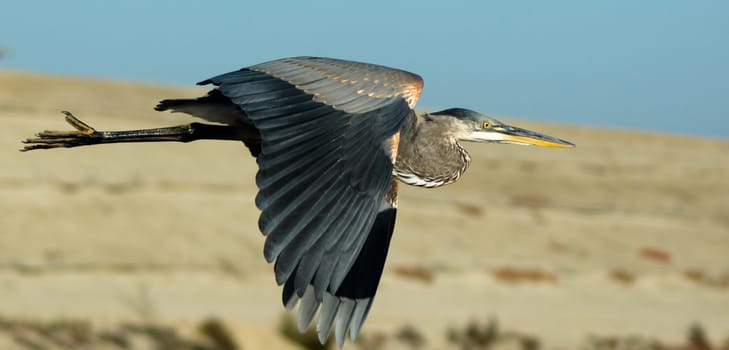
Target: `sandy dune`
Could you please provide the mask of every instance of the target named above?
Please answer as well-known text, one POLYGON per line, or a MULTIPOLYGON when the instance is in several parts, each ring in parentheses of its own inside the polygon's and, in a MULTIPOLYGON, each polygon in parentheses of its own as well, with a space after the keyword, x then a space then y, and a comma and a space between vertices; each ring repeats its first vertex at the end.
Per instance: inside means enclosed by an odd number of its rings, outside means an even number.
MULTIPOLYGON (((537 336, 545 348, 577 348, 588 335, 636 334, 680 343, 689 325, 698 321, 715 341, 729 337, 729 142, 694 138, 504 120, 572 141, 579 147, 569 150, 473 144, 466 145, 475 161, 460 183, 433 190, 401 187, 398 223, 378 297, 363 332, 389 334, 409 323, 425 335, 427 347, 444 348, 447 327, 461 327, 471 320, 498 319, 502 327, 537 336)), ((116 145, 20 153, 21 140, 41 130, 67 130, 59 110, 66 109, 99 130, 144 128, 179 124, 189 120, 181 115, 154 112, 152 108, 160 98, 195 96, 205 91, 0 71, 0 212, 0 317, 29 319, 80 318, 102 324, 143 318, 184 327, 212 315, 231 325, 244 349, 290 346, 276 332, 283 311, 271 268, 262 257, 263 238, 257 230, 257 210, 253 204, 255 163, 241 144, 230 142, 200 142, 184 144, 116 145)))

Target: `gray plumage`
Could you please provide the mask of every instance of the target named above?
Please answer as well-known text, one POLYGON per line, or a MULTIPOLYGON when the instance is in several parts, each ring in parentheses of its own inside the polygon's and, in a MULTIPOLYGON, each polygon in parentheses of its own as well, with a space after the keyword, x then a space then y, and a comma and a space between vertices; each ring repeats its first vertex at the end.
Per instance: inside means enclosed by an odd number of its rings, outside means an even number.
POLYGON ((403 126, 400 133, 400 140, 397 159, 395 165, 395 173, 399 180, 410 185, 426 187, 437 187, 457 181, 470 163, 471 159, 449 127, 452 118, 445 116, 426 113, 422 115, 413 114, 403 126))
MULTIPOLYGON (((338 343, 342 344, 347 331, 355 338, 370 308, 362 306, 354 313, 358 298, 361 305, 368 306, 374 294, 384 262, 384 254, 372 272, 355 265, 368 239, 384 236, 388 245, 393 223, 376 224, 378 214, 394 221, 394 215, 380 213, 394 206, 395 195, 385 196, 393 172, 392 153, 388 142, 412 113, 406 97, 388 82, 419 80, 417 76, 372 65, 313 58, 299 58, 270 62, 215 77, 200 83, 218 86, 208 96, 216 96, 218 91, 243 111, 236 123, 250 123, 260 132, 261 144, 257 157, 259 169, 256 179, 259 191, 255 202, 262 212, 258 225, 266 237, 264 255, 269 262, 275 261, 276 282, 284 285, 284 303, 290 306, 299 298, 299 328, 307 327, 326 295, 338 296, 339 304, 329 302, 324 319, 334 318, 320 327, 320 335, 328 332, 333 322, 338 343), (344 285, 353 268, 365 275, 363 285, 367 291, 361 299, 352 286, 356 278, 344 285), (353 81, 357 69, 371 71, 371 79, 353 81)), ((380 245, 370 248, 382 250, 380 245)))
POLYGON ((384 266, 396 220, 398 182, 424 187, 437 187, 457 181, 472 161, 460 142, 465 141, 565 147, 574 146, 569 142, 511 126, 474 111, 457 108, 419 115, 413 112, 424 82, 417 74, 373 64, 317 57, 294 57, 267 62, 213 77, 198 84, 214 86, 208 94, 196 99, 171 99, 161 101, 155 109, 186 113, 221 125, 194 123, 175 127, 124 131, 98 132, 66 111, 66 119, 78 132, 42 132, 36 138, 26 140, 26 150, 120 142, 191 141, 202 139, 239 140, 245 143, 258 163, 256 205, 261 211, 258 224, 266 238, 263 253, 267 262, 273 262, 276 282, 283 286, 282 301, 287 310, 299 305, 297 325, 301 331, 309 327, 318 310, 317 333, 323 344, 333 328, 337 344, 342 347, 347 334, 356 339, 371 308, 384 266))

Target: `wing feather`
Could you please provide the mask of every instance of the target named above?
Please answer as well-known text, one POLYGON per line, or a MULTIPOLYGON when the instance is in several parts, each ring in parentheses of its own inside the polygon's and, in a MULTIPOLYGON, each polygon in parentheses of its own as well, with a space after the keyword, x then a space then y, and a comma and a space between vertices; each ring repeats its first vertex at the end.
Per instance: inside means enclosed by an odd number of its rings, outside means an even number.
MULTIPOLYGON (((262 224, 261 229, 269 232, 264 247, 264 255, 271 261, 280 254, 295 237, 298 237, 310 220, 314 219, 323 206, 322 197, 314 194, 325 187, 326 183, 318 181, 314 185, 307 187, 307 182, 302 181, 303 186, 306 190, 300 191, 302 196, 288 201, 285 196, 280 199, 283 203, 274 202, 271 206, 279 208, 277 215, 273 219, 262 224), (293 212, 297 215, 288 215, 293 212)), ((319 234, 316 230, 308 230, 307 236, 315 236, 319 234)), ((284 276, 277 275, 277 280, 284 279, 284 276)), ((335 178, 337 174, 332 174, 328 180, 335 178)), ((302 187, 292 189, 297 190, 302 187)))
POLYGON ((331 215, 337 215, 347 208, 343 208, 339 203, 343 198, 346 193, 345 191, 336 191, 336 184, 326 189, 317 202, 310 206, 294 228, 290 230, 296 232, 302 225, 312 234, 291 236, 289 243, 282 250, 276 262, 274 270, 278 279, 286 280, 308 250, 322 235, 326 233, 326 227, 332 220, 331 215), (326 215, 315 215, 319 213, 326 213, 326 215))
POLYGON ((297 326, 300 332, 304 332, 308 327, 316 312, 319 308, 321 302, 316 300, 315 296, 313 292, 313 287, 310 286, 308 289, 309 293, 305 293, 300 303, 297 326))
POLYGON ((412 111, 422 88, 422 79, 416 75, 391 68, 354 62, 321 58, 301 57, 268 62, 211 78, 200 84, 213 83, 221 93, 239 107, 262 136, 258 164, 256 205, 262 210, 258 225, 265 236, 264 255, 268 262, 275 261, 276 282, 283 285, 282 303, 289 309, 299 302, 298 327, 307 328, 318 309, 320 314, 317 329, 320 339, 326 338, 334 324, 337 341, 341 346, 347 333, 355 338, 369 311, 382 271, 394 224, 394 201, 397 192, 392 175, 396 149, 391 141, 412 111))
POLYGON ((301 94, 300 90, 293 88, 282 90, 275 95, 267 94, 260 94, 257 96, 247 96, 248 104, 248 111, 268 110, 272 104, 277 105, 294 105, 309 101, 312 99, 308 96, 301 94))
POLYGON ((332 314, 336 314, 337 324, 335 331, 337 341, 341 343, 348 330, 353 340, 355 339, 370 310, 383 268, 395 220, 396 192, 396 184, 393 180, 389 186, 389 197, 385 201, 361 251, 345 279, 334 294, 326 292, 323 296, 319 322, 317 328, 320 339, 324 339, 328 336, 333 321, 332 314))
MULTIPOLYGON (((299 271, 295 281, 295 285, 298 293, 302 294, 306 286, 315 278, 315 274, 324 275, 324 272, 317 272, 325 269, 321 267, 324 255, 327 251, 327 245, 334 240, 338 232, 350 227, 355 217, 355 210, 360 208, 350 207, 355 200, 355 198, 351 193, 347 193, 347 197, 342 200, 342 208, 348 208, 348 211, 341 211, 341 213, 334 213, 339 216, 329 224, 322 235, 306 252, 299 265, 299 271)), ((321 300, 323 293, 326 290, 321 288, 317 291, 317 299, 321 300)), ((316 285, 321 285, 321 281, 320 284, 314 283, 316 285)))
MULTIPOLYGON (((356 88, 355 92, 369 98, 373 102, 377 99, 386 99, 397 97, 404 99, 412 110, 417 102, 423 87, 423 79, 415 74, 400 70, 372 64, 318 57, 295 57, 268 62, 251 67, 252 70, 267 72, 290 82, 306 92, 316 96, 318 90, 315 84, 307 85, 313 81, 322 80, 336 82, 343 86, 352 86, 356 88)), ((371 108, 363 109, 342 109, 348 112, 360 112, 371 108)), ((330 101, 333 97, 324 95, 320 101, 330 101)))
POLYGON ((355 301, 350 299, 340 300, 340 305, 336 317, 335 336, 337 344, 341 350, 342 346, 343 348, 344 341, 351 321, 355 306, 355 301))
POLYGON ((330 332, 338 310, 340 301, 339 298, 327 293, 323 298, 322 304, 320 310, 320 316, 317 325, 317 333, 318 333, 320 342, 324 344, 329 336, 330 332))

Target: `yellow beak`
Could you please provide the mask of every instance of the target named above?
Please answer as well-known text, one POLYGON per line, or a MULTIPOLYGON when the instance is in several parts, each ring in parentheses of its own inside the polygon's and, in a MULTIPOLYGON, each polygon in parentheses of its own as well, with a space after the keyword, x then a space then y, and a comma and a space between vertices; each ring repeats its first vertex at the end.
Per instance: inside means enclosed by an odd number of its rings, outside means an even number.
POLYGON ((496 126, 492 130, 501 134, 499 142, 504 143, 511 143, 525 145, 535 145, 544 147, 565 148, 570 148, 575 146, 573 143, 560 139, 528 130, 516 127, 504 125, 505 126, 496 126))

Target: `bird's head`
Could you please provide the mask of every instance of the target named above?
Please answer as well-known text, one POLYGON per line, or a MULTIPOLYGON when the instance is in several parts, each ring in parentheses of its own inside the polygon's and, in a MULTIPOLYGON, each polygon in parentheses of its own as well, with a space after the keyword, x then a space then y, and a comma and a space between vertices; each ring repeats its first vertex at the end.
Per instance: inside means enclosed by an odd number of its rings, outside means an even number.
POLYGON ((552 147, 565 148, 574 147, 573 143, 550 136, 505 124, 491 117, 471 110, 460 108, 453 108, 428 114, 436 118, 445 118, 441 121, 448 124, 451 133, 456 139, 464 141, 496 143, 504 143, 522 145, 535 145, 547 147, 552 147))

